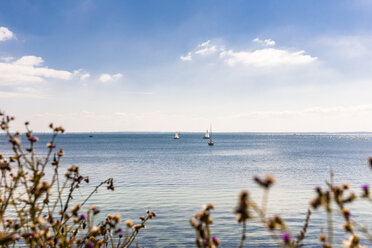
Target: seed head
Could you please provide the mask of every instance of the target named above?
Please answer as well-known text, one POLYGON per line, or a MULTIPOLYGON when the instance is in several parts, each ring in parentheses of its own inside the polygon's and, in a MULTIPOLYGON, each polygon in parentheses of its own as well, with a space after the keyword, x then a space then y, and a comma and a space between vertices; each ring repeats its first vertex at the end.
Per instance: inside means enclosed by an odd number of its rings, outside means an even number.
POLYGON ((126 219, 125 224, 128 228, 132 228, 134 225, 133 221, 131 220, 127 220, 126 219))

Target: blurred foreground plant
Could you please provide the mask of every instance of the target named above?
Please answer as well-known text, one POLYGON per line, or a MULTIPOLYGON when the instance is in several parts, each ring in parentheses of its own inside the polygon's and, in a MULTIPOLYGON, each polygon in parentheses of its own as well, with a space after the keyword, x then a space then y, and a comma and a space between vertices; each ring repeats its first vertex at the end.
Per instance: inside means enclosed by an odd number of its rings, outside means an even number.
MULTIPOLYGON (((372 198, 368 184, 361 186, 362 193, 358 196, 354 193, 349 191, 349 185, 345 183, 338 186, 333 183, 333 173, 331 170, 331 177, 330 182, 326 181, 327 188, 323 190, 320 186, 315 189, 316 195, 310 202, 310 207, 314 210, 324 209, 327 217, 327 235, 320 231, 319 240, 322 248, 340 247, 340 245, 347 248, 365 248, 360 243, 360 239, 359 235, 363 235, 372 247, 372 234, 367 227, 362 225, 353 219, 351 212, 347 206, 357 200, 366 200, 372 203, 372 198), (342 242, 342 244, 334 244, 333 238, 334 234, 333 229, 333 215, 337 212, 344 223, 342 227, 349 239, 342 242)), ((312 212, 309 208, 302 228, 296 236, 292 235, 285 222, 281 216, 277 215, 269 217, 267 211, 268 194, 275 180, 271 175, 264 178, 254 177, 254 181, 264 190, 261 205, 257 204, 250 196, 248 191, 242 191, 239 197, 237 206, 235 210, 237 222, 242 224, 242 232, 240 241, 237 247, 242 248, 247 238, 246 233, 247 225, 250 220, 254 220, 262 224, 266 229, 278 247, 303 247, 312 212)), ((196 231, 196 243, 197 247, 209 248, 219 246, 221 242, 215 243, 211 242, 210 227, 207 223, 211 224, 210 208, 206 208, 203 212, 197 214, 190 221, 192 226, 196 231)), ((371 170, 372 168, 372 157, 368 159, 371 170)), ((253 239, 256 234, 252 234, 253 239)), ((214 210, 214 205, 212 204, 214 210)))
POLYGON ((60 161, 64 154, 62 149, 56 150, 55 140, 57 135, 65 133, 64 127, 56 127, 52 124, 48 125, 52 132, 51 140, 46 144, 47 151, 45 156, 39 156, 35 151, 34 146, 39 140, 29 128, 29 122, 25 123, 26 130, 25 137, 27 145, 21 145, 22 136, 20 132, 12 133, 9 129, 9 125, 15 119, 0 112, 0 127, 8 141, 11 147, 11 153, 8 157, 0 153, 0 169, 1 173, 0 184, 0 247, 27 245, 31 247, 130 247, 140 230, 145 229, 145 223, 156 216, 155 212, 147 211, 146 215, 140 217, 140 223, 134 224, 131 220, 125 221, 125 228, 120 227, 121 219, 120 215, 114 214, 108 215, 105 220, 95 224, 95 216, 100 212, 97 207, 91 206, 84 214, 82 208, 93 194, 103 185, 109 190, 114 190, 113 179, 109 178, 97 185, 87 198, 81 200, 81 204, 70 206, 70 202, 76 189, 80 187, 82 183, 89 183, 89 177, 81 175, 78 166, 72 165, 62 177, 60 173, 60 161), (46 173, 52 171, 51 176, 46 176, 46 173))

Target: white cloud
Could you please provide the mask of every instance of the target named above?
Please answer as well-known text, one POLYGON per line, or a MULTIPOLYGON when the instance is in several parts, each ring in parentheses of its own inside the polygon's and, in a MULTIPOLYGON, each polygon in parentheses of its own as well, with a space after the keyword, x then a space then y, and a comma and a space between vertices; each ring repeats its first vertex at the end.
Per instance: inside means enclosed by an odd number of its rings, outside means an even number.
POLYGON ((122 78, 123 75, 120 73, 110 75, 112 74, 109 74, 105 73, 100 75, 99 80, 100 81, 103 83, 105 83, 115 80, 122 78))
POLYGON ((86 72, 82 69, 77 69, 79 70, 74 70, 72 74, 73 79, 74 78, 78 78, 82 81, 84 81, 90 78, 90 76, 91 76, 89 72, 86 72))
POLYGON ((191 52, 187 52, 189 53, 185 56, 180 56, 180 59, 183 61, 191 61, 192 59, 192 57, 191 52))
POLYGON ((273 46, 277 43, 274 40, 270 39, 268 39, 262 40, 257 37, 258 38, 253 39, 252 41, 259 44, 267 46, 273 46))
POLYGON ((204 56, 215 54, 220 48, 217 46, 212 44, 210 39, 198 45, 198 47, 194 50, 190 52, 188 52, 186 56, 180 56, 180 59, 183 61, 191 61, 193 57, 193 55, 204 56))
POLYGON ((5 83, 14 82, 18 83, 39 82, 43 82, 45 78, 59 79, 68 80, 72 78, 72 73, 68 71, 51 69, 47 67, 40 67, 44 61, 41 57, 31 56, 24 56, 19 59, 11 63, 7 62, 4 63, 0 62, 0 84, 5 83))
POLYGON ((109 74, 101 74, 99 78, 99 80, 103 83, 105 83, 113 80, 112 76, 109 74))
POLYGON ((198 45, 200 47, 207 47, 211 42, 211 40, 208 40, 198 45))
MULTIPOLYGON (((305 54, 305 50, 296 51, 292 51, 280 49, 272 48, 264 48, 251 51, 247 50, 240 51, 228 50, 221 46, 215 45, 209 40, 198 45, 194 51, 188 53, 187 56, 182 56, 179 58, 183 61, 191 61, 193 57, 211 55, 215 54, 219 54, 218 58, 212 57, 217 60, 222 60, 230 66, 234 66, 240 64, 248 66, 265 67, 273 67, 287 65, 293 65, 308 64, 313 62, 318 59, 310 55, 305 54)), ((252 41, 262 44, 266 46, 270 46, 275 45, 275 41, 269 39, 261 40, 258 38, 256 38, 252 41)))
POLYGON ((41 65, 44 61, 41 57, 31 56, 24 56, 14 62, 13 63, 14 65, 25 66, 37 66, 41 65))
POLYGON ((211 44, 211 40, 209 40, 207 41, 202 43, 198 45, 198 49, 195 52, 195 54, 203 55, 207 55, 215 53, 217 50, 217 46, 211 44))
POLYGON ((118 73, 113 75, 112 74, 113 79, 119 79, 123 77, 124 76, 120 73, 118 73))
POLYGON ((90 73, 85 73, 80 76, 80 80, 84 81, 85 80, 89 78, 90 78, 90 73))
POLYGON ((4 27, 0 27, 0 41, 3 41, 8 40, 14 38, 14 35, 8 28, 4 27))
POLYGON ((224 51, 220 53, 220 57, 224 59, 224 60, 228 65, 233 66, 237 64, 241 64, 249 66, 266 67, 270 67, 286 65, 293 65, 308 64, 313 62, 318 59, 304 53, 306 52, 302 50, 300 51, 292 52, 285 50, 269 48, 262 49, 256 50, 252 52, 248 51, 240 51, 236 52, 232 50, 224 51))

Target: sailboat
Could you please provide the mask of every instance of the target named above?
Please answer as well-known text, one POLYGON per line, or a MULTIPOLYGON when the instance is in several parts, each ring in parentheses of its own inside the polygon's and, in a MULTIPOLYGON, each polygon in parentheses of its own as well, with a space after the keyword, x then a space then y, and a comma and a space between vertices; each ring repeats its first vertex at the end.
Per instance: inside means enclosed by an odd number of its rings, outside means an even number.
POLYGON ((205 132, 203 139, 210 139, 210 135, 208 130, 206 130, 206 134, 205 132))
POLYGON ((177 131, 174 136, 174 139, 179 139, 179 135, 177 131))
POLYGON ((210 128, 210 136, 208 144, 209 146, 213 146, 214 144, 213 140, 212 139, 212 125, 210 128))

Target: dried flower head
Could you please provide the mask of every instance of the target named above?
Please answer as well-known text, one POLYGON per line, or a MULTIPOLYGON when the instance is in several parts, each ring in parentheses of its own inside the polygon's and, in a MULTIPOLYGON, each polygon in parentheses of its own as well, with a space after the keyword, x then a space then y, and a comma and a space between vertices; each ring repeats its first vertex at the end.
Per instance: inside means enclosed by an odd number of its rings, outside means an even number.
POLYGON ((132 228, 134 225, 133 221, 131 220, 127 220, 126 219, 125 224, 128 228, 132 228))
POLYGON ((239 198, 238 203, 238 205, 235 211, 237 220, 239 223, 244 222, 248 219, 252 218, 249 212, 249 196, 248 191, 242 191, 239 198))
POLYGON ((267 176, 263 179, 262 179, 257 176, 254 177, 254 180, 257 184, 266 189, 268 189, 274 184, 275 180, 275 178, 273 176, 269 175, 267 176))

